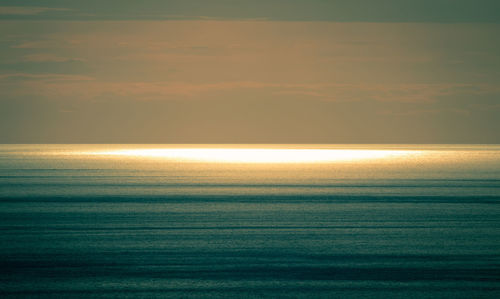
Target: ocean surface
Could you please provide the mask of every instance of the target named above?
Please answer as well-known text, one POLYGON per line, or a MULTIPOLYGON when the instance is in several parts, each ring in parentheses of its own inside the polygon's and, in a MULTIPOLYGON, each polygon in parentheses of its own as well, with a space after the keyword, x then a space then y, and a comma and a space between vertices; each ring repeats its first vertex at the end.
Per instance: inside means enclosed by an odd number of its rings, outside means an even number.
POLYGON ((149 297, 206 298, 500 298, 500 146, 489 145, 121 145, 0 145, 0 297, 74 298, 89 297, 140 298, 149 297))

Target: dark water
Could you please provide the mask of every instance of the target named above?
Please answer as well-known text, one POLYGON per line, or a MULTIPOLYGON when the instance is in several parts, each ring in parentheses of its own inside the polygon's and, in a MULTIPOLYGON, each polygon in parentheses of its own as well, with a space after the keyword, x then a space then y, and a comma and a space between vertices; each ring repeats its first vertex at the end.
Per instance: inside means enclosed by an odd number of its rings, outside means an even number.
MULTIPOLYGON (((375 155, 343 154, 342 158, 315 162, 241 163, 231 160, 191 160, 163 153, 153 157, 130 152, 126 155, 116 154, 118 149, 131 149, 135 146, 3 145, 0 150, 0 297, 180 297, 187 298, 251 297, 429 298, 500 298, 500 146, 359 146, 354 148, 375 155), (394 151, 397 155, 376 153, 382 150, 394 151)), ((348 146, 309 146, 329 150, 353 148, 348 146)))

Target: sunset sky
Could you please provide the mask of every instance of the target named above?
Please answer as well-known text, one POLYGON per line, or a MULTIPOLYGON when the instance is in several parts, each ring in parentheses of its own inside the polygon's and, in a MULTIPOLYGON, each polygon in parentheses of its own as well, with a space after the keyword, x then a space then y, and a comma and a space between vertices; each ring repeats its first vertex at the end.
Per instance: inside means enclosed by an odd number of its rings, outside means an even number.
POLYGON ((353 0, 347 1, 295 0, 241 1, 237 0, 119 1, 0 1, 0 143, 500 143, 500 1, 496 0, 353 0))

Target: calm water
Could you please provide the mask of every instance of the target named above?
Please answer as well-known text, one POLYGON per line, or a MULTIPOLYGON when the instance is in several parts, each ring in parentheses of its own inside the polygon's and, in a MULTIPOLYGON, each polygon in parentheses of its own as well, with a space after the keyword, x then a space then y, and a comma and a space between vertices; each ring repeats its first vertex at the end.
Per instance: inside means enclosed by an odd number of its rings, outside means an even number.
POLYGON ((0 145, 0 296, 5 297, 189 297, 226 297, 457 298, 500 298, 500 146, 417 146, 413 145, 383 146, 327 145, 236 146, 44 145, 0 145))

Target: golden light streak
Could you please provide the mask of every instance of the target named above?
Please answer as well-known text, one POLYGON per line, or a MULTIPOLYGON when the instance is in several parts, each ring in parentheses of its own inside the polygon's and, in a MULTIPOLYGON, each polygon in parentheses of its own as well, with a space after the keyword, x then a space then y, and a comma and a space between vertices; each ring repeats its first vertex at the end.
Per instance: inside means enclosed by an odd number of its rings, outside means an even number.
POLYGON ((344 162, 364 160, 370 160, 389 159, 419 155, 422 151, 414 150, 378 150, 356 149, 352 150, 344 149, 274 149, 216 148, 170 148, 168 149, 132 149, 90 152, 91 155, 105 156, 147 158, 152 158, 182 161, 205 162, 238 163, 314 163, 337 162, 344 162))

